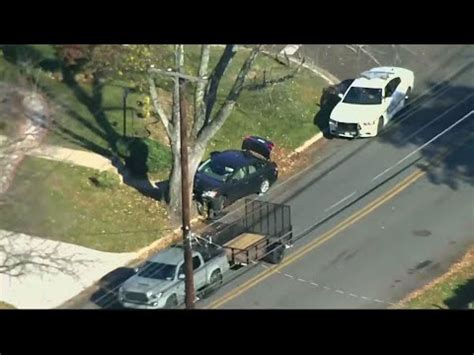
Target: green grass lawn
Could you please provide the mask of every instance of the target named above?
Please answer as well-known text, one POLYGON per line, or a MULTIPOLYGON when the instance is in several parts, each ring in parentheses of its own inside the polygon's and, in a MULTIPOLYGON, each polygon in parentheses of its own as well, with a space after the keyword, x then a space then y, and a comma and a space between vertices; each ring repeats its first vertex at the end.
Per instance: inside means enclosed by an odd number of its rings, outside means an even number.
MULTIPOLYGON (((314 124, 313 119, 319 109, 317 105, 323 89, 327 84, 324 80, 307 69, 302 68, 294 77, 286 81, 258 90, 244 90, 233 112, 217 135, 211 141, 207 152, 240 147, 242 137, 252 134, 270 138, 278 146, 287 149, 294 149, 320 131, 314 124)), ((252 78, 247 80, 246 85, 253 85, 262 83, 264 70, 267 80, 276 79, 286 75, 294 68, 288 69, 267 56, 261 54, 257 59, 251 71, 252 78)), ((223 102, 241 66, 248 54, 248 50, 243 50, 237 53, 228 71, 228 76, 223 81, 218 94, 218 102, 223 102)), ((187 61, 193 63, 199 61, 199 46, 186 46, 187 61)), ((211 51, 211 58, 210 65, 215 64, 224 49, 213 47, 211 51)))
MULTIPOLYGON (((223 127, 211 142, 208 151, 239 147, 243 136, 251 134, 267 136, 282 148, 293 149, 318 132, 318 128, 313 123, 313 119, 319 108, 316 104, 319 100, 325 81, 306 69, 302 69, 294 78, 261 90, 243 92, 236 108, 223 127)), ((102 102, 99 109, 94 111, 87 103, 87 98, 93 98, 91 84, 80 84, 76 89, 65 83, 50 78, 45 71, 40 75, 39 85, 49 96, 56 106, 55 127, 47 139, 48 143, 98 151, 109 148, 113 140, 122 134, 123 126, 122 100, 123 86, 118 83, 111 83, 102 87, 102 102)), ((260 55, 251 71, 252 77, 246 84, 255 84, 262 82, 264 70, 268 79, 280 77, 288 73, 290 70, 265 55, 260 55)), ((245 49, 237 53, 222 82, 218 95, 218 102, 222 102, 248 53, 245 49)), ((200 46, 185 46, 187 72, 195 74, 199 62, 200 46)), ((36 56, 41 57, 45 63, 54 63, 54 53, 51 46, 47 45, 24 46, 36 56)), ((128 119, 128 133, 139 136, 145 135, 144 126, 154 120, 128 119)), ((14 64, 4 58, 0 58, 0 72, 7 74, 14 70, 14 64)), ((210 69, 217 63, 222 48, 213 47, 211 51, 210 69)), ((137 94, 131 94, 128 99, 128 106, 132 109, 136 109, 137 94)), ((163 128, 158 124, 158 131, 154 129, 154 136, 164 141, 163 128)), ((42 67, 55 67, 49 64, 42 67)), ((164 46, 165 50, 169 50, 169 46, 164 46)))
POLYGON ((417 309, 437 309, 441 308, 452 309, 457 309, 466 308, 469 303, 474 303, 474 251, 471 251, 471 256, 466 258, 460 267, 457 267, 455 271, 444 277, 438 282, 424 290, 418 295, 406 303, 402 308, 417 309))
MULTIPOLYGON (((27 233, 43 237, 77 244, 100 250, 117 252, 135 250, 148 244, 160 236, 157 232, 127 233, 122 232, 167 228, 164 205, 146 197, 125 185, 113 191, 99 189, 88 180, 95 172, 85 168, 34 158, 27 158, 21 167, 10 191, 9 203, 0 206, 0 228, 27 233)), ((54 108, 54 124, 47 138, 47 143, 94 151, 103 154, 111 149, 114 141, 122 135, 122 97, 124 86, 118 82, 109 83, 94 93, 92 84, 59 81, 51 77, 51 72, 57 72, 59 68, 51 46, 47 45, 21 46, 20 56, 15 51, 0 58, 0 81, 16 83, 23 80, 13 58, 34 57, 43 70, 37 72, 37 83, 41 91, 47 94, 54 108)), ((294 149, 319 131, 312 121, 319 109, 317 105, 325 82, 308 70, 302 69, 295 77, 261 90, 245 90, 231 116, 210 143, 208 151, 239 148, 243 137, 250 134, 268 137, 280 148, 294 149)), ((255 85, 262 82, 264 72, 268 81, 288 74, 290 70, 265 55, 260 54, 246 84, 255 85)), ((216 107, 224 100, 248 52, 243 50, 236 54, 219 90, 216 107)), ((187 73, 196 74, 200 50, 200 46, 185 46, 187 73)), ((155 120, 151 118, 134 120, 128 119, 128 134, 144 137, 144 126, 155 120)), ((152 138, 166 142, 162 126, 154 125, 152 138)), ((210 69, 217 61, 222 49, 212 47, 210 69)), ((163 164, 162 171, 153 172, 152 176, 165 179, 170 165, 163 164)), ((127 105, 133 109, 138 98, 137 94, 130 94, 127 105)))
MULTIPOLYGON (((101 153, 109 149, 112 141, 122 135, 123 129, 123 93, 125 87, 124 83, 114 82, 102 86, 100 92, 102 100, 99 108, 91 107, 90 101, 98 98, 92 93, 92 84, 79 82, 77 86, 70 85, 64 81, 55 80, 48 73, 59 73, 59 65, 54 56, 54 52, 51 45, 24 45, 15 51, 8 49, 7 54, 0 58, 0 81, 16 83, 21 82, 21 75, 19 75, 19 68, 13 62, 29 56, 35 58, 36 67, 43 67, 43 70, 34 70, 36 77, 36 84, 40 90, 48 96, 54 108, 54 124, 47 138, 47 143, 60 145, 78 149, 92 150, 101 153), (51 68, 51 72, 47 68, 51 68)), ((137 100, 142 96, 136 93, 130 93, 127 99, 128 115, 127 134, 132 135, 144 136, 146 120, 141 119, 131 120, 132 112, 137 109, 137 100)))
POLYGON ((7 197, 6 203, 0 206, 0 229, 12 230, 50 239, 72 243, 103 251, 116 252, 134 251, 149 244, 167 232, 158 230, 168 227, 164 206, 151 198, 145 197, 135 190, 125 185, 118 186, 114 190, 98 188, 88 179, 95 174, 95 170, 37 158, 28 157, 21 166, 7 197))

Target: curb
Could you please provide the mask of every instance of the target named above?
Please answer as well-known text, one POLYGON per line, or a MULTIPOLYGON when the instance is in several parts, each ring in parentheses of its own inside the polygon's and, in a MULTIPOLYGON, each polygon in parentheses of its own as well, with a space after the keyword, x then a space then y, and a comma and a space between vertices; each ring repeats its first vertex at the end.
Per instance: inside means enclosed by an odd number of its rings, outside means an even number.
POLYGON ((293 156, 302 152, 309 148, 309 147, 323 137, 324 135, 323 131, 320 131, 319 133, 314 136, 303 143, 304 144, 294 150, 290 155, 291 156, 293 156))

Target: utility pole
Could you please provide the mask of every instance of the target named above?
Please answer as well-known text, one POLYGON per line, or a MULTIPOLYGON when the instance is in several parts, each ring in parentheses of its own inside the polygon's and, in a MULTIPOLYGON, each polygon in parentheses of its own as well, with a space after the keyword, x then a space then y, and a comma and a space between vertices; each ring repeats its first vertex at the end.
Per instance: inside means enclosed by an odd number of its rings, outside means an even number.
POLYGON ((187 309, 194 309, 195 295, 192 259, 192 252, 190 228, 190 216, 191 194, 189 182, 188 147, 186 95, 186 81, 208 81, 207 77, 201 78, 187 75, 182 73, 157 69, 151 66, 149 70, 149 74, 157 74, 172 77, 178 83, 179 87, 180 121, 180 143, 181 165, 182 224, 184 252, 185 278, 185 304, 187 309))
POLYGON ((182 224, 184 248, 185 280, 185 303, 187 309, 193 309, 194 307, 195 296, 193 270, 192 255, 192 250, 190 234, 190 196, 189 181, 188 148, 188 142, 186 109, 186 81, 182 78, 178 79, 179 87, 180 115, 180 144, 181 164, 182 206, 182 224))

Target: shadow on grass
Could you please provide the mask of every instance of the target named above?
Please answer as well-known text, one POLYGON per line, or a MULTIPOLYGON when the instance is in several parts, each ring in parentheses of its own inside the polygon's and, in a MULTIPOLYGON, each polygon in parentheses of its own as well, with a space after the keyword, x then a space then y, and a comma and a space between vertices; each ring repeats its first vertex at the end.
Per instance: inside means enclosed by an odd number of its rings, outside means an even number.
POLYGON ((120 267, 110 272, 100 279, 99 283, 100 289, 91 296, 90 301, 102 308, 111 309, 121 309, 123 308, 118 300, 118 292, 121 285, 127 280, 132 277, 136 272, 133 268, 125 267, 120 267))
POLYGON ((444 302, 449 309, 469 309, 469 304, 474 302, 474 279, 469 279, 464 283, 458 286, 454 291, 454 296, 444 301, 444 302))
POLYGON ((41 52, 35 48, 29 45, 1 45, 0 47, 3 51, 4 57, 7 61, 16 65, 24 63, 30 63, 35 66, 37 66, 44 70, 51 71, 51 72, 59 70, 61 67, 60 61, 56 59, 50 58, 45 58, 41 52))
MULTIPOLYGON (((147 175, 148 171, 147 160, 149 156, 148 146, 139 139, 130 139, 134 142, 128 151, 119 149, 118 144, 122 139, 122 132, 118 131, 116 122, 111 122, 107 114, 107 108, 103 106, 104 101, 103 84, 97 77, 93 77, 91 84, 91 91, 89 92, 76 80, 76 76, 81 68, 65 66, 59 58, 45 58, 42 52, 33 46, 25 45, 6 45, 0 47, 3 51, 5 59, 20 69, 23 63, 28 63, 33 66, 48 71, 62 71, 62 82, 70 91, 75 100, 86 108, 92 119, 81 115, 69 104, 62 104, 61 108, 66 110, 68 117, 80 124, 80 126, 87 130, 88 134, 77 132, 66 125, 64 121, 54 120, 51 127, 57 136, 76 145, 108 158, 117 169, 125 184, 135 188, 144 195, 162 201, 167 201, 166 182, 156 186, 150 182, 147 175), (93 137, 99 138, 104 143, 97 143, 93 137), (121 162, 125 159, 125 165, 121 162)), ((43 82, 38 82, 38 86, 54 103, 61 94, 58 87, 47 85, 43 82)), ((109 107, 115 110, 122 110, 121 105, 109 107)), ((122 87, 124 86, 111 83, 114 86, 122 87)))

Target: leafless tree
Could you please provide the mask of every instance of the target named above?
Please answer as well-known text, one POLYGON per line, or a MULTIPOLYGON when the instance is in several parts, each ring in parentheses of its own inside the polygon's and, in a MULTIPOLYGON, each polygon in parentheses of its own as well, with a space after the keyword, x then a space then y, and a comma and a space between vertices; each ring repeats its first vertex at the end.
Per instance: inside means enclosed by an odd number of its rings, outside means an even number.
MULTIPOLYGON (((243 90, 248 89, 245 85, 246 78, 262 49, 262 45, 257 45, 248 50, 248 54, 223 102, 218 105, 217 100, 217 94, 223 79, 237 51, 237 46, 232 44, 226 46, 214 69, 209 74, 210 45, 202 45, 198 73, 199 80, 195 83, 194 94, 194 116, 189 125, 190 134, 189 159, 189 168, 190 176, 194 177, 199 164, 202 160, 206 147, 209 142, 224 124, 232 112, 243 90)), ((170 209, 174 215, 179 215, 181 197, 180 184, 181 174, 180 160, 179 94, 178 83, 176 79, 173 91, 173 100, 171 110, 165 110, 162 103, 164 101, 159 95, 156 85, 156 70, 151 69, 147 78, 150 93, 155 111, 162 123, 169 139, 172 153, 172 167, 169 180, 169 189, 170 209)), ((177 45, 175 49, 175 59, 176 71, 184 75, 184 45, 177 45)), ((288 76, 266 82, 261 88, 272 85, 292 77, 288 76)), ((193 183, 191 178, 191 188, 193 183)))

